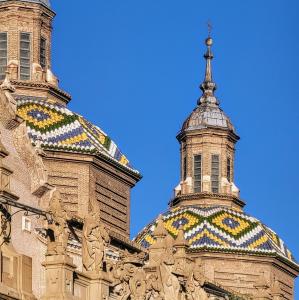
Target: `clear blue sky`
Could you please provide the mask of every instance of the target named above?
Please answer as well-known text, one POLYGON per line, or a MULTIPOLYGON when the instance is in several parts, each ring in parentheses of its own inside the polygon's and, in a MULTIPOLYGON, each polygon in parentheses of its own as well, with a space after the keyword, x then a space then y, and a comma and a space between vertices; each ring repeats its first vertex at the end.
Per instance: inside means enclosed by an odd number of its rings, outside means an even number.
POLYGON ((53 69, 60 78, 62 87, 74 95, 70 107, 98 125, 112 137, 144 177, 132 192, 132 237, 161 212, 167 209, 167 204, 179 179, 179 146, 175 138, 183 121, 193 109, 200 94, 198 87, 203 78, 204 62, 202 56, 205 50, 203 42, 207 34, 206 21, 211 18, 214 28, 214 78, 218 86, 217 95, 225 112, 230 116, 241 138, 237 146, 236 163, 236 183, 240 187, 242 199, 247 202, 246 211, 259 219, 279 233, 299 260, 299 218, 298 214, 299 158, 298 154, 299 88, 298 80, 299 60, 299 24, 298 17, 299 5, 297 0, 206 1, 190 0, 108 0, 80 1, 64 1, 52 0, 53 9, 57 12, 53 39, 53 69))

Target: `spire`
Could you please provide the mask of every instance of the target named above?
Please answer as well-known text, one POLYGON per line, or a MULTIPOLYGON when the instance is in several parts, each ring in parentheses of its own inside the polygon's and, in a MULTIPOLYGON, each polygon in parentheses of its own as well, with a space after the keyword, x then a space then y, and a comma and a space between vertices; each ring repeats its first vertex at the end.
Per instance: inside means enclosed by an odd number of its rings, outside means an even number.
POLYGON ((214 57, 211 48, 212 44, 213 46, 213 41, 211 37, 210 36, 210 26, 209 29, 209 35, 207 39, 205 41, 205 45, 207 46, 207 50, 204 56, 206 60, 206 64, 205 77, 204 81, 200 86, 201 90, 203 91, 203 95, 202 96, 198 101, 198 105, 203 104, 201 103, 214 104, 218 104, 218 102, 214 95, 214 91, 217 89, 215 82, 213 81, 212 70, 212 61, 214 57))

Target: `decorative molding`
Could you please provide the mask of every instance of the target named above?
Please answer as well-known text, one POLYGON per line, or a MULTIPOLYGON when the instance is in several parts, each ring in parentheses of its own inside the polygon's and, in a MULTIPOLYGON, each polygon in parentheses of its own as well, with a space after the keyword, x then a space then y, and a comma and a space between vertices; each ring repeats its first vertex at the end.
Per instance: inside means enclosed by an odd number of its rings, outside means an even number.
POLYGON ((242 208, 245 206, 245 202, 243 201, 238 197, 233 195, 221 193, 214 193, 202 192, 200 193, 193 193, 181 195, 179 195, 174 198, 168 203, 170 207, 173 207, 185 201, 192 200, 209 199, 226 200, 232 201, 232 202, 236 204, 242 208))
POLYGON ((14 134, 14 144, 17 151, 23 161, 27 167, 30 176, 31 184, 31 191, 34 195, 38 197, 42 197, 46 192, 52 189, 52 186, 48 182, 48 173, 42 160, 42 156, 45 155, 41 148, 37 145, 34 147, 31 143, 31 141, 28 135, 27 130, 25 123, 22 123, 19 127, 15 129, 14 134))
POLYGON ((15 128, 22 122, 22 118, 20 118, 17 114, 17 105, 15 100, 12 94, 14 92, 14 88, 9 80, 9 77, 7 73, 5 79, 0 86, 0 121, 4 123, 5 128, 9 129, 11 130, 15 128))

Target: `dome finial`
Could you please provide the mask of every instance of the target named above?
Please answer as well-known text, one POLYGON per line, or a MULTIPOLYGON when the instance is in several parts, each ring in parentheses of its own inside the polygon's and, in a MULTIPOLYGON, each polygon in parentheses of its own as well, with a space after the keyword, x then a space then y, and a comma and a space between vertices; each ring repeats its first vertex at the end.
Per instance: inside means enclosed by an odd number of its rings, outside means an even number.
POLYGON ((212 72, 212 68, 211 63, 213 58, 214 58, 211 48, 213 44, 213 41, 211 37, 212 26, 210 22, 208 22, 208 37, 205 41, 205 45, 207 46, 207 50, 204 56, 206 60, 206 64, 205 77, 204 81, 201 85, 200 87, 204 94, 205 95, 213 96, 214 92, 216 89, 216 85, 213 81, 212 72))

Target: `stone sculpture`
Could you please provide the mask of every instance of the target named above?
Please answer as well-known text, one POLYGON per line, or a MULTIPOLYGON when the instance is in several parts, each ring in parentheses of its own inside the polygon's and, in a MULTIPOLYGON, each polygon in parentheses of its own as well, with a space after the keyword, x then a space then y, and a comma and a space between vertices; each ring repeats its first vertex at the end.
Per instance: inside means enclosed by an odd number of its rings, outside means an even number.
POLYGON ((33 194, 40 197, 50 190, 50 187, 48 183, 48 173, 42 159, 41 155, 44 154, 42 150, 40 145, 40 141, 38 141, 36 146, 34 147, 31 143, 30 139, 28 135, 27 130, 25 123, 22 123, 14 132, 14 144, 20 156, 28 169, 30 175, 31 183, 31 189, 33 194))
MULTIPOLYGON (((122 300, 172 300, 176 299, 181 300, 197 300, 208 299, 208 296, 202 287, 205 282, 201 267, 201 264, 199 260, 195 262, 188 258, 185 251, 188 246, 181 229, 177 239, 172 245, 159 224, 155 233, 160 238, 158 247, 159 246, 161 250, 160 255, 161 259, 145 260, 144 254, 131 254, 125 250, 122 258, 108 269, 109 270, 113 288, 112 294, 115 299, 122 300)), ((156 246, 149 250, 149 258, 153 250, 156 257, 159 250, 156 243, 156 246)))
POLYGON ((87 216, 84 220, 83 234, 82 243, 82 256, 83 266, 86 271, 95 271, 99 272, 99 271, 103 270, 104 251, 106 246, 110 240, 109 235, 104 225, 100 221, 100 217, 98 212, 94 212, 89 216, 87 216))
POLYGON ((66 211, 62 205, 61 193, 59 191, 55 190, 52 195, 49 206, 48 212, 52 217, 52 223, 48 224, 47 235, 49 239, 47 255, 65 255, 66 253, 68 240, 70 232, 68 223, 69 217, 66 211))

